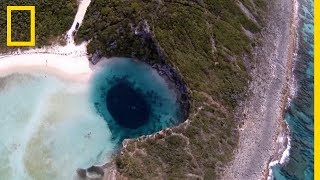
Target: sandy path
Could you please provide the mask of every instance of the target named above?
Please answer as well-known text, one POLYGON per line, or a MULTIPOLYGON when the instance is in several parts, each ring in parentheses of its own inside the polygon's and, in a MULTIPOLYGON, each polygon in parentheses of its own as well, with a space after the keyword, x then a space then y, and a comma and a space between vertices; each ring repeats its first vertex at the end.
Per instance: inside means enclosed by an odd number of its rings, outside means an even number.
POLYGON ((74 21, 70 29, 67 33, 68 43, 74 44, 73 33, 76 29, 77 31, 77 26, 80 27, 84 18, 86 12, 88 7, 90 4, 91 0, 79 0, 79 5, 77 13, 74 21))
POLYGON ((289 79, 292 69, 291 49, 293 48, 291 44, 294 43, 294 38, 292 38, 292 29, 294 26, 292 23, 292 9, 293 7, 292 0, 275 1, 275 4, 267 28, 263 30, 262 34, 264 42, 262 47, 255 50, 255 58, 257 62, 256 68, 252 70, 252 74, 253 80, 250 86, 250 97, 239 109, 239 113, 244 124, 240 130, 239 146, 235 154, 235 159, 230 165, 223 174, 222 179, 230 179, 249 180, 266 179, 268 174, 268 166, 271 159, 274 158, 285 142, 286 133, 284 130, 286 129, 283 118, 284 110, 287 104, 289 79))

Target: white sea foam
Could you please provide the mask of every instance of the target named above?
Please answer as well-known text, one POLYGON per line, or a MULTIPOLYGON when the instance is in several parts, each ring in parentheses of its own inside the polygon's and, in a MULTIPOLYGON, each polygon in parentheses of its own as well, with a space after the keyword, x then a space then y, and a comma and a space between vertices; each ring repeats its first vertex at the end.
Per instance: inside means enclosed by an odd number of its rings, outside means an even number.
POLYGON ((291 143, 290 140, 291 142, 290 136, 287 136, 283 138, 287 138, 287 143, 288 143, 285 150, 284 150, 280 159, 280 160, 271 161, 268 166, 269 167, 269 171, 268 178, 266 179, 270 180, 274 179, 273 174, 272 167, 278 165, 283 165, 288 162, 290 154, 291 143))
POLYGON ((287 162, 289 159, 291 144, 291 140, 290 136, 287 136, 287 143, 288 143, 285 150, 282 155, 279 163, 282 164, 288 163, 287 162))

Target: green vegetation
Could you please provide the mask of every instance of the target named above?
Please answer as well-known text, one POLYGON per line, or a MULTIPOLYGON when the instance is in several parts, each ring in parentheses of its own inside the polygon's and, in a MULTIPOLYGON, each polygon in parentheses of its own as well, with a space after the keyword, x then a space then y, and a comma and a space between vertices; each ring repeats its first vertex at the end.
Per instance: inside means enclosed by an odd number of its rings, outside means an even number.
MULTIPOLYGON (((243 60, 244 55, 250 58, 251 49, 257 43, 255 39, 247 36, 245 32, 258 33, 264 21, 263 15, 267 5, 265 0, 238 0, 255 16, 255 22, 245 15, 235 0, 156 0, 152 1, 138 0, 92 0, 83 23, 76 36, 76 42, 89 41, 88 50, 89 54, 97 54, 108 57, 115 56, 136 57, 150 64, 162 64, 164 59, 180 73, 190 89, 191 103, 191 110, 188 121, 151 137, 131 140, 127 143, 127 148, 123 149, 123 153, 116 156, 115 163, 120 174, 131 179, 152 179, 156 177, 164 179, 195 179, 199 177, 206 179, 213 179, 217 177, 226 163, 231 159, 238 142, 237 124, 233 117, 233 111, 239 100, 243 98, 250 78, 243 60)), ((36 46, 48 45, 55 41, 69 29, 76 13, 76 0, 3 0, 0 4, 0 50, 12 50, 6 46, 6 6, 11 5, 36 5, 36 46)), ((12 12, 12 30, 13 40, 29 40, 29 12, 12 12)))
POLYGON ((76 39, 77 43, 90 40, 87 51, 91 54, 98 54, 108 57, 115 56, 136 57, 151 64, 162 63, 162 55, 157 54, 160 49, 168 63, 175 67, 180 73, 190 89, 192 101, 189 123, 185 123, 157 135, 140 140, 130 140, 127 147, 123 151, 122 155, 117 156, 115 162, 119 172, 123 176, 130 178, 152 179, 156 177, 164 179, 181 179, 201 177, 211 180, 217 176, 223 167, 232 157, 233 151, 236 147, 238 142, 237 124, 233 117, 233 111, 239 100, 243 98, 250 78, 246 70, 246 66, 243 61, 243 56, 247 55, 250 59, 251 48, 257 43, 252 37, 248 37, 245 32, 258 33, 264 21, 263 17, 256 14, 262 14, 266 5, 263 0, 240 0, 247 9, 257 16, 255 20, 257 24, 247 17, 233 0, 206 0, 198 1, 176 0, 146 1, 140 0, 95 0, 90 5, 84 21, 77 34, 76 39), (150 30, 152 39, 142 38, 150 30))
POLYGON ((232 156, 232 151, 237 143, 237 138, 233 137, 238 135, 235 129, 235 125, 230 118, 221 113, 216 109, 210 106, 205 106, 193 120, 187 125, 183 124, 170 130, 164 130, 165 135, 157 135, 153 138, 148 138, 141 141, 132 140, 130 144, 134 144, 135 148, 126 149, 123 156, 118 156, 116 162, 120 172, 134 179, 143 177, 143 179, 151 179, 157 176, 166 179, 182 179, 191 178, 186 174, 191 174, 195 177, 205 177, 205 179, 211 179, 217 175, 217 170, 222 169, 222 163, 228 162, 232 156))
MULTIPOLYGON (((49 45, 54 42, 71 27, 73 21, 77 10, 77 1, 75 0, 12 0, 2 0, 0 4, 0 49, 5 50, 9 50, 11 49, 6 47, 6 41, 7 17, 6 13, 7 6, 26 6, 28 5, 36 7, 36 46, 40 47, 44 45, 49 45)), ((26 41, 30 40, 30 11, 12 11, 12 40, 26 41)))
POLYGON ((147 59, 156 59, 149 54, 151 48, 145 47, 150 44, 141 42, 141 38, 133 33, 133 28, 137 28, 146 21, 157 42, 163 50, 170 64, 178 68, 191 89, 196 89, 199 91, 204 91, 213 96, 223 103, 234 107, 239 96, 246 88, 248 77, 241 60, 244 53, 249 54, 251 46, 254 42, 247 37, 243 31, 242 27, 254 33, 258 31, 258 25, 251 21, 232 0, 219 0, 199 2, 183 1, 163 1, 163 3, 157 3, 157 1, 148 2, 140 0, 128 1, 113 1, 95 0, 90 6, 84 21, 76 37, 76 41, 91 40, 88 49, 89 54, 94 54, 97 50, 107 57, 116 56, 136 57, 142 59, 147 54, 147 59))
POLYGON ((30 30, 31 32, 30 25, 30 18, 27 17, 30 17, 30 11, 12 11, 12 26, 11 24, 12 41, 30 41, 30 30), (28 25, 30 26, 25 26, 28 25), (22 27, 24 28, 21 28, 22 27))

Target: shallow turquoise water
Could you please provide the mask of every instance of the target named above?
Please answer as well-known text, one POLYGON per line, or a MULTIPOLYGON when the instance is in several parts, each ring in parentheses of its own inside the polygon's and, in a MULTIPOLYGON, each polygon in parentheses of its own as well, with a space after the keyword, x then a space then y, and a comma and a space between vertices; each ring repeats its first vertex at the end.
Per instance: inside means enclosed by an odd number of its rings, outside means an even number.
MULTIPOLYGON (((166 82, 148 65, 124 58, 115 58, 100 66, 89 83, 72 82, 48 74, 44 72, 34 72, 26 74, 11 74, 0 78, 0 180, 43 179, 56 180, 73 179, 77 168, 86 168, 96 164, 102 164, 109 161, 112 154, 119 146, 124 138, 134 137, 153 133, 176 123, 178 118, 178 107, 174 91, 170 89, 166 82), (111 115, 107 106, 109 90, 116 86, 120 82, 119 79, 126 79, 128 86, 142 95, 136 98, 142 98, 150 110, 147 114, 145 123, 133 128, 123 128, 111 115)), ((126 89, 112 92, 115 102, 111 101, 108 105, 112 107, 116 105, 118 99, 124 99, 123 104, 130 100, 135 93, 127 94, 126 89)), ((134 121, 139 121, 139 115, 144 111, 135 111, 142 106, 129 104, 129 108, 133 113, 138 112, 137 117, 134 121)), ((135 123, 129 118, 130 123, 135 123)))
POLYGON ((15 74, 0 78, 0 150, 1 154, 0 159, 0 179, 71 179, 74 174, 76 169, 80 167, 84 168, 96 163, 102 162, 112 152, 114 145, 111 141, 111 133, 106 123, 99 115, 95 113, 94 107, 89 103, 88 91, 86 87, 82 84, 73 83, 64 81, 56 77, 41 73, 34 73, 30 74, 15 74))
POLYGON ((314 96, 313 98, 314 78, 314 65, 313 61, 314 53, 313 38, 314 34, 313 9, 313 0, 300 0, 299 14, 300 20, 300 39, 297 63, 294 72, 298 82, 297 96, 291 103, 287 111, 285 119, 289 125, 290 130, 291 142, 290 156, 287 162, 283 166, 278 165, 273 168, 274 177, 278 180, 287 179, 313 179, 314 169, 313 161, 314 153, 314 109, 313 104, 314 96))

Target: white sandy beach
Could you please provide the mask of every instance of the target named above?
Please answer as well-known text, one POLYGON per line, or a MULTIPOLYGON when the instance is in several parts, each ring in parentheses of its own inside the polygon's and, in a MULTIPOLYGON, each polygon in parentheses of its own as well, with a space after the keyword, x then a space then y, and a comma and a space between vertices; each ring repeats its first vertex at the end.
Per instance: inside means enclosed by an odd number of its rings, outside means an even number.
MULTIPOLYGON (((1 89, 0 93, 1 105, 1 128, 0 150, 2 154, 1 162, 4 162, 5 166, 1 167, 4 173, 0 174, 1 178, 12 177, 7 179, 41 179, 40 176, 52 175, 59 177, 56 179, 72 179, 71 177, 76 175, 76 169, 80 167, 88 167, 95 163, 102 161, 108 161, 109 155, 113 150, 113 145, 109 139, 111 139, 111 134, 103 119, 96 113, 88 100, 90 95, 86 88, 91 84, 88 82, 93 72, 90 68, 88 59, 86 55, 80 55, 72 51, 67 52, 65 47, 56 47, 51 49, 47 48, 45 53, 42 49, 15 53, 8 55, 0 55, 0 80, 5 76, 14 73, 33 73, 42 72, 45 77, 37 78, 32 85, 27 85, 34 80, 26 78, 28 83, 19 80, 13 79, 15 83, 13 86, 8 85, 3 87, 10 87, 11 90, 1 89), (67 167, 60 169, 65 162, 72 160, 67 167), (41 174, 38 173, 37 165, 42 167, 41 174), (76 158, 77 154, 81 154, 81 158, 76 158), (102 160, 97 156, 102 153, 102 160), (88 132, 90 132, 90 136, 87 137, 88 132), (94 137, 87 141, 91 136, 94 137), (51 75, 55 76, 53 79, 51 75)), ((74 47, 69 49, 77 48, 82 49, 79 47, 74 47)))
POLYGON ((66 53, 64 47, 60 47, 60 53, 59 50, 59 46, 52 49, 55 52, 42 52, 41 49, 37 51, 29 52, 25 52, 20 54, 4 55, 0 55, 0 76, 5 76, 12 73, 25 73, 37 71, 45 72, 51 74, 57 75, 66 79, 70 79, 84 82, 88 81, 93 71, 90 68, 88 59, 86 55, 81 55, 74 53, 66 53))
MULTIPOLYGON (((46 75, 53 75, 63 80, 70 80, 71 84, 81 82, 81 88, 83 84, 89 84, 88 82, 94 71, 91 68, 87 53, 86 43, 79 45, 75 45, 72 34, 75 30, 78 23, 80 25, 84 17, 87 8, 91 1, 89 0, 79 0, 79 7, 74 22, 69 31, 66 31, 67 45, 63 46, 58 45, 47 47, 38 48, 22 51, 17 51, 5 54, 0 54, 0 78, 14 73, 27 74, 29 73, 40 72, 46 75)), ((27 148, 21 145, 18 157, 15 153, 14 158, 10 157, 10 161, 15 162, 13 167, 17 165, 16 169, 12 170, 13 174, 18 174, 15 172, 26 172, 29 167, 27 169, 22 159, 25 153, 27 157, 31 157, 33 151, 28 151, 27 148)), ((93 148, 85 152, 94 152, 97 148, 101 154, 101 146, 112 147, 112 144, 104 145, 100 140, 109 138, 108 129, 100 124, 92 123, 97 125, 94 133, 97 134, 101 133, 95 144, 89 146, 93 148)), ((53 107, 62 107, 62 109, 68 109, 68 112, 74 107, 79 108, 84 107, 83 113, 90 109, 87 105, 84 97, 83 102, 75 104, 74 106, 67 106, 69 103, 57 104, 53 107)), ((70 171, 76 172, 76 168, 83 162, 75 160, 73 163, 74 167, 69 166, 64 169, 65 174, 70 175, 70 171)), ((105 122, 98 119, 95 113, 83 115, 83 122, 88 122, 85 120, 95 120, 98 122, 105 122)), ((69 95, 68 98, 76 98, 80 95, 82 97, 87 94, 82 94, 82 88, 78 89, 78 86, 74 86, 77 92, 76 94, 69 95)), ((45 127, 35 127, 35 126, 32 120, 24 127, 32 127, 33 130, 45 129, 45 127)), ((24 143, 32 143, 32 137, 39 137, 37 136, 33 136, 33 133, 29 133, 29 139, 24 143)), ((48 114, 55 108, 41 109, 48 114)), ((106 154, 113 149, 104 149, 106 154)), ((52 149, 52 152, 60 152, 59 148, 56 150, 52 149)), ((40 118, 29 119, 33 120, 44 120, 40 118)), ((42 102, 53 103, 50 101, 42 100, 42 102)), ((35 116, 41 116, 34 112, 35 116)), ((72 119, 66 123, 72 123, 72 119)), ((78 126, 85 129, 86 126, 78 126)), ((70 135, 68 130, 67 129, 66 134, 70 135)), ((75 136, 81 138, 80 134, 75 136)), ((66 142, 64 141, 58 141, 59 139, 55 142, 66 142)), ((63 132, 61 132, 56 135, 63 134, 63 132)), ((29 175, 34 177, 34 173, 29 175)), ((57 95, 51 97, 60 97, 57 95)), ((24 175, 24 173, 20 173, 19 175, 24 175)), ((73 134, 81 133, 80 131, 73 134)), ((40 157, 44 157, 43 153, 40 157)), ((46 160, 41 163, 46 163, 46 160)), ((24 138, 28 136, 23 135, 24 138)), ((32 170, 27 173, 33 172, 32 170)), ((89 153, 88 156, 92 156, 89 153)), ((57 164, 61 163, 57 161, 57 164)), ((7 173, 10 174, 11 171, 7 173)), ((82 156, 86 153, 83 153, 82 156)))

